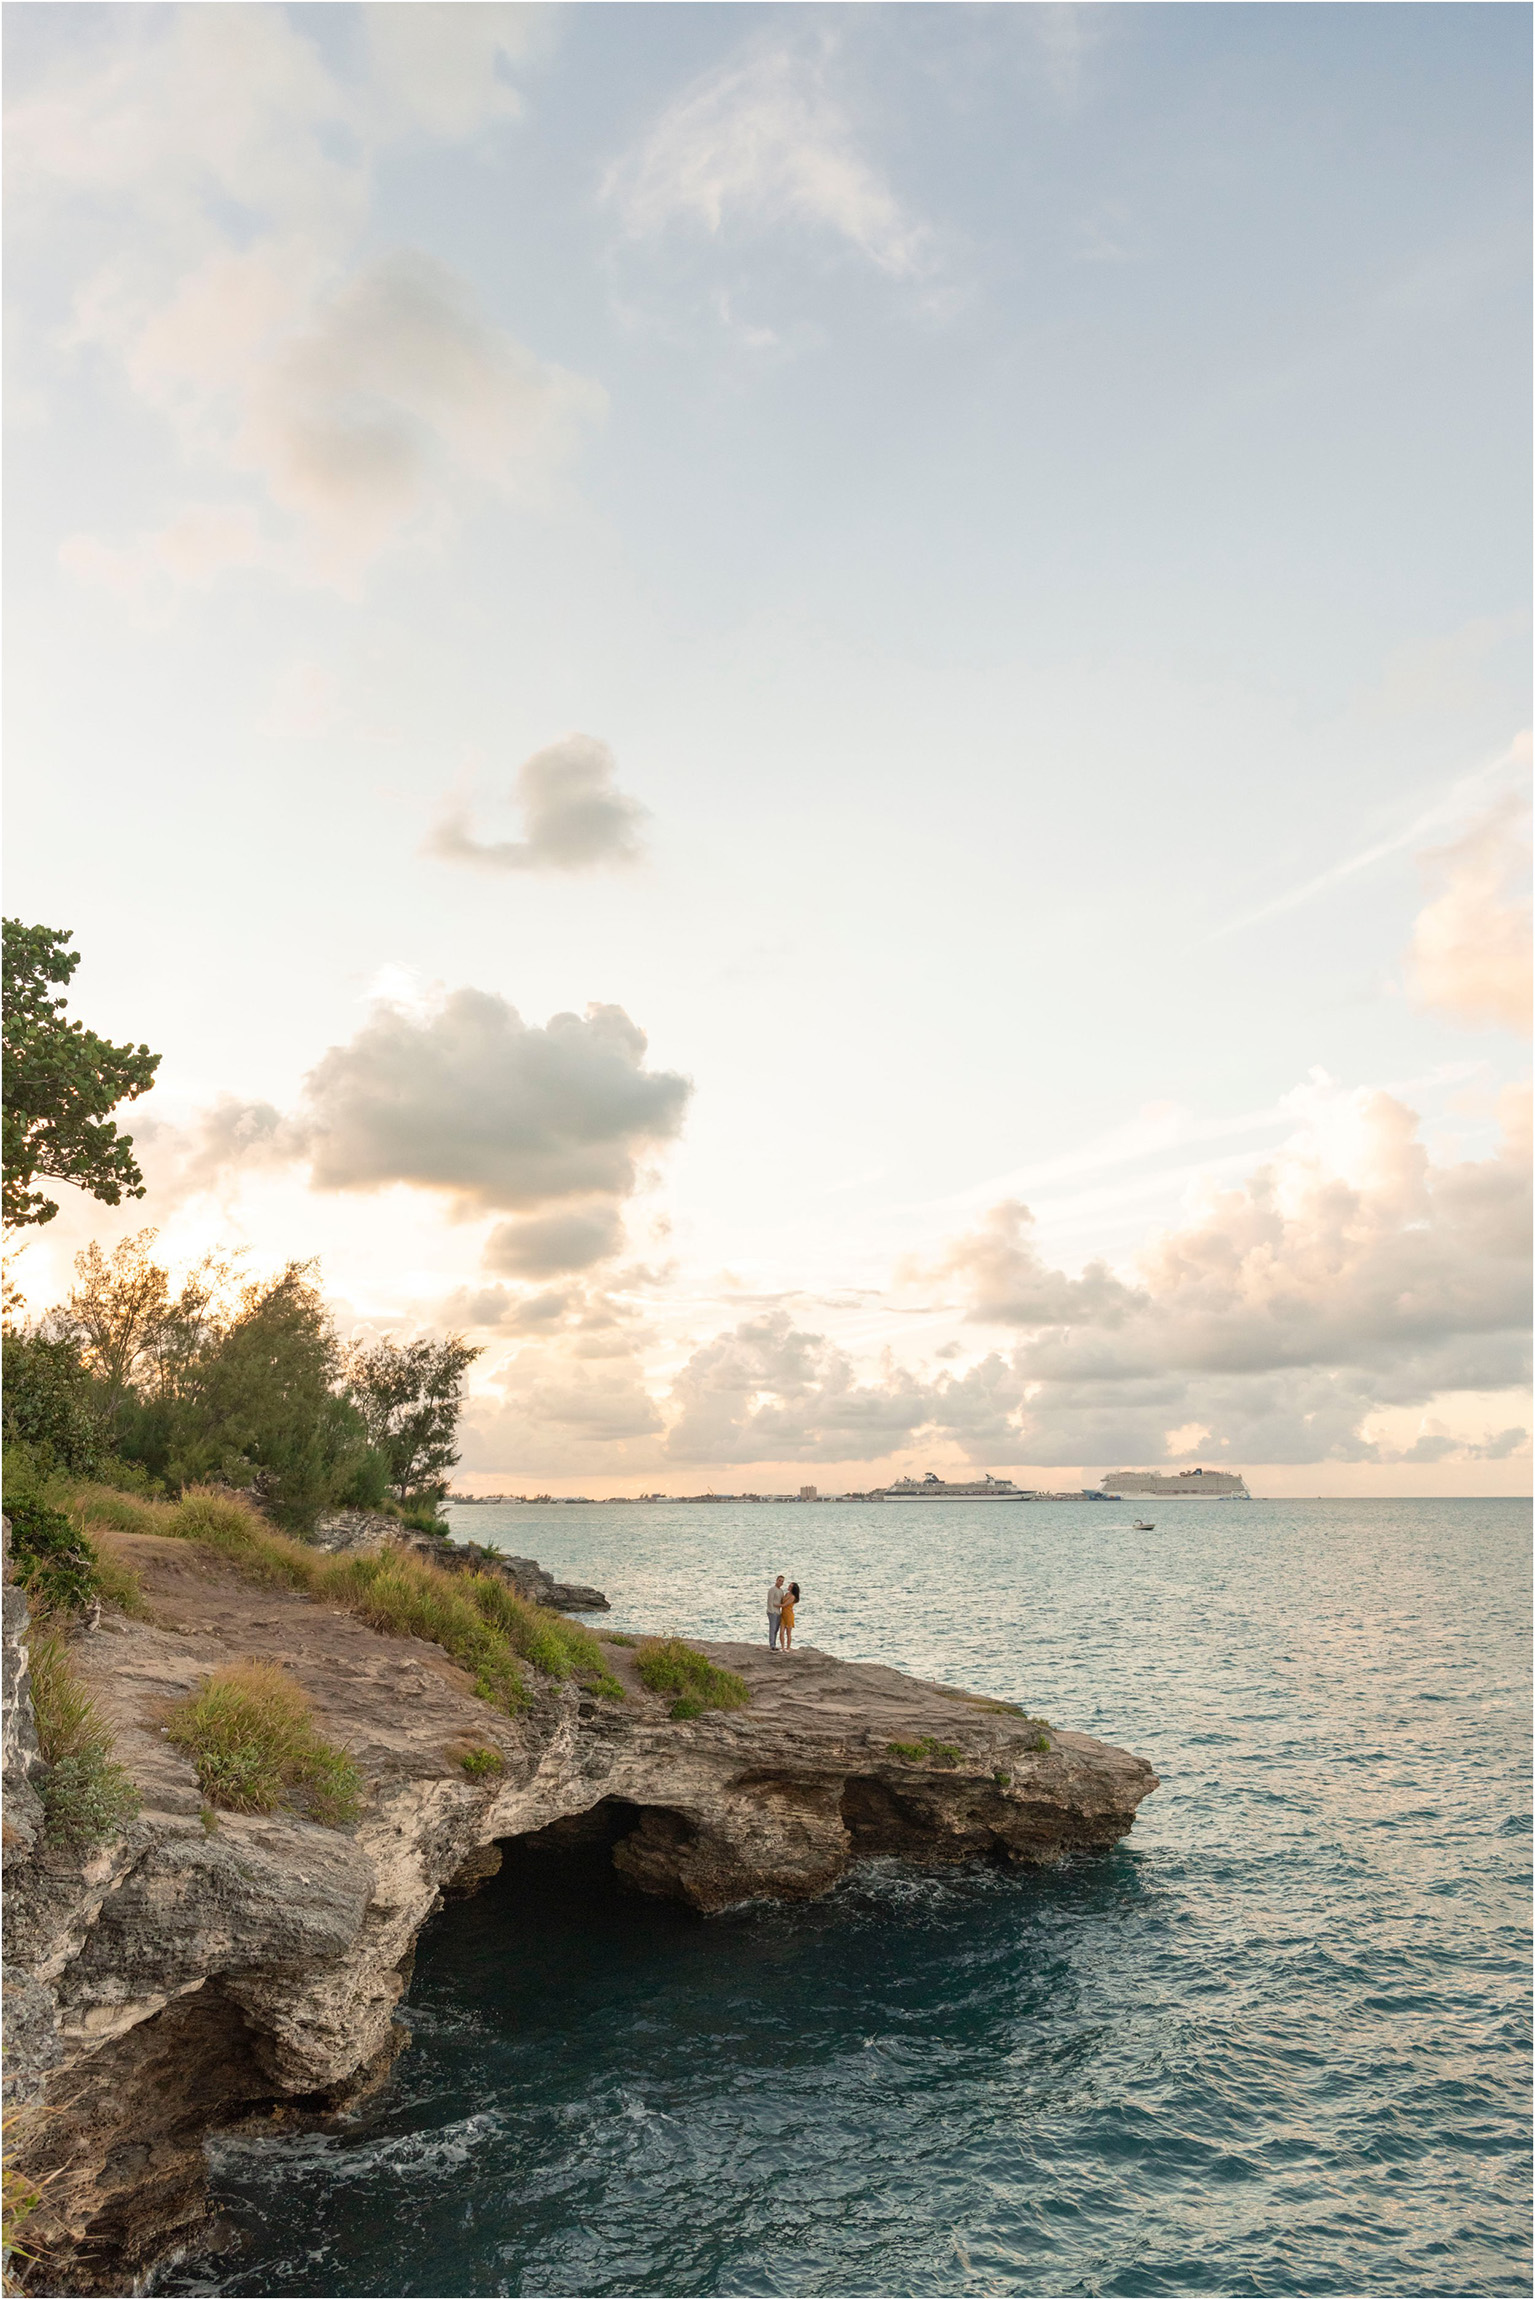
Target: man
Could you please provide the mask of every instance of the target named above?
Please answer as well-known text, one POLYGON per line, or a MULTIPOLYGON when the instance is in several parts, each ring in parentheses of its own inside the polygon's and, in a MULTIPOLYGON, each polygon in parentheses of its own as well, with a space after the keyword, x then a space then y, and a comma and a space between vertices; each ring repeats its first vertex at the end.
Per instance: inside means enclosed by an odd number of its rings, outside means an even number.
POLYGON ((785 1595, 786 1577, 780 1573, 769 1590, 767 1599, 769 1639, 770 1649, 776 1649, 779 1640, 781 1611, 785 1595))

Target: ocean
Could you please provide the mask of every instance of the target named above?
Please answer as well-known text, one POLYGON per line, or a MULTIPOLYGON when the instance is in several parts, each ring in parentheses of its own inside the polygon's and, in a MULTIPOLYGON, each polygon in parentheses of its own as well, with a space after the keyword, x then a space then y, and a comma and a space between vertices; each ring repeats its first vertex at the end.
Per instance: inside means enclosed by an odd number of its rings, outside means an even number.
POLYGON ((414 2039, 384 2094, 342 2132, 214 2142, 214 2189, 236 2244, 160 2276, 158 2292, 269 2295, 1513 2294, 1529 2291, 1529 1507, 1517 1502, 1462 1501, 552 1506, 459 1509, 456 1528, 608 1591, 614 1627, 721 1637, 761 1635, 765 1583, 780 1569, 801 1581, 800 1641, 980 1689, 1144 1754, 1163 1778, 1121 1846, 1043 1873, 939 1872, 875 1863, 809 1907, 752 1905, 705 1921, 526 1857, 427 1926, 404 2015, 414 2039))

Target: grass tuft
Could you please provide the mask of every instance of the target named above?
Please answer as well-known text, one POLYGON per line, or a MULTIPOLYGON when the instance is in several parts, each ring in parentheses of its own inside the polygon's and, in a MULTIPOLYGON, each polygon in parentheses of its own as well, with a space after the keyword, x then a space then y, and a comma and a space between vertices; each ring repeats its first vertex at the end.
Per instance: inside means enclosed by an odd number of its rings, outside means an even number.
POLYGON ((605 1630, 594 1633, 600 1642, 624 1648, 636 1648, 642 1640, 633 1635, 616 1631, 605 1630))
POLYGON ((29 1677, 40 1749, 46 1770, 38 1784, 49 1837, 80 1848, 93 1847, 121 1834, 139 1811, 139 1795, 127 1772, 113 1760, 114 1735, 73 1666, 63 1623, 43 1619, 33 1626, 28 1641, 29 1677))
POLYGON ((963 1752, 958 1746, 940 1741, 931 1735, 924 1735, 911 1742, 892 1741, 887 1746, 888 1754, 908 1763, 929 1765, 952 1770, 961 1763, 963 1752))
POLYGON ((261 1814, 292 1805, 329 1826, 342 1826, 356 1818, 362 1803, 363 1781, 353 1758, 323 1739, 313 1725, 308 1696, 294 1680, 274 1664, 238 1663, 216 1672, 170 1709, 165 1720, 170 1741, 190 1756, 208 1806, 261 1814))
POLYGON ((677 1695, 670 1713, 677 1720, 699 1716, 707 1709, 730 1710, 746 1705, 751 1697, 747 1681, 735 1672, 719 1667, 681 1640, 674 1638, 644 1641, 640 1644, 637 1670, 643 1683, 652 1691, 677 1695))

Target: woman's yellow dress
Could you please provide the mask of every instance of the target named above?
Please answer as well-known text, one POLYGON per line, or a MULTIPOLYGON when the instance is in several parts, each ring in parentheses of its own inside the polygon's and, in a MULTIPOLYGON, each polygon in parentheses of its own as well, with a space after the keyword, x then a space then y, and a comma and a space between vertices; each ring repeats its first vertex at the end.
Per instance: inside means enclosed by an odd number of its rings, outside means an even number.
POLYGON ((781 1608, 780 1618, 781 1630, 793 1630, 795 1617, 793 1603, 786 1601, 781 1608))

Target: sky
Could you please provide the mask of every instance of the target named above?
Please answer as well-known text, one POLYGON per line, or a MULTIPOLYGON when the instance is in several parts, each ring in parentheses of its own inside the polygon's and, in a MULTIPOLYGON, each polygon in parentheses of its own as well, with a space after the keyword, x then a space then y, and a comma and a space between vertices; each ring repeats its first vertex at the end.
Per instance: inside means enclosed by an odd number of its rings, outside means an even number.
POLYGON ((175 1268, 221 1247, 257 1275, 314 1256, 343 1333, 466 1333, 479 1346, 458 1485, 474 1492, 845 1491, 932 1469, 1072 1490, 1117 1467, 1238 1467, 1266 1493, 1528 1493, 1528 10, 1518 5, 68 5, 7 8, 7 912, 75 932, 74 1014, 163 1055, 158 1085, 129 1115, 149 1194, 112 1211, 70 1189, 15 1264, 34 1313, 65 1294, 74 1252, 151 1226, 175 1268))

